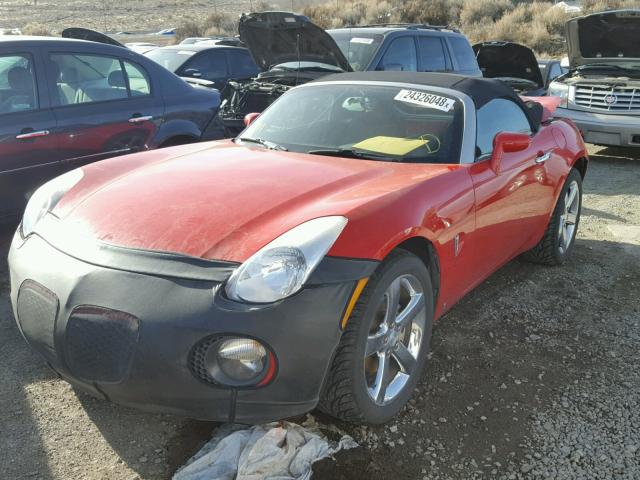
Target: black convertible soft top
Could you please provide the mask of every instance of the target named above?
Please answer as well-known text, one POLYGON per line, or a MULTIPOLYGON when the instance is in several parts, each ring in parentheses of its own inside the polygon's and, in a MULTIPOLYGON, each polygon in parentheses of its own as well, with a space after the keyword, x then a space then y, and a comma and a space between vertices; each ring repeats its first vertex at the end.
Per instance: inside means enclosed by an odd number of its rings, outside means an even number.
POLYGON ((473 101, 477 109, 496 98, 507 98, 521 106, 529 118, 533 129, 537 130, 540 124, 542 116, 542 106, 535 102, 524 102, 512 88, 499 80, 486 78, 470 77, 455 74, 410 72, 352 72, 354 73, 335 74, 322 77, 312 83, 336 81, 379 82, 400 83, 447 88, 459 91, 469 96, 473 101))

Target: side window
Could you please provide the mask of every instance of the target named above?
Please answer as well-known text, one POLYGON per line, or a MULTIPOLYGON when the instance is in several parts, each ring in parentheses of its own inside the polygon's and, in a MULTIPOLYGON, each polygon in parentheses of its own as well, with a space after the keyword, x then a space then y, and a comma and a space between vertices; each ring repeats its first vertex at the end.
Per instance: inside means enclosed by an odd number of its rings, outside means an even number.
POLYGON ((129 83, 130 92, 132 97, 150 95, 151 91, 150 81, 147 73, 142 67, 126 61, 124 63, 127 76, 129 83))
POLYGON ((185 73, 189 70, 194 70, 201 74, 197 77, 209 80, 215 80, 228 77, 226 56, 224 51, 206 51, 191 58, 181 69, 181 73, 185 73))
POLYGON ((551 81, 562 74, 561 66, 557 63, 553 63, 549 74, 549 81, 551 81))
POLYGON ((446 71, 446 66, 445 54, 441 38, 434 36, 420 36, 418 38, 419 52, 421 64, 421 71, 446 71))
POLYGON ((4 55, 0 57, 0 114, 34 110, 37 108, 37 100, 36 85, 33 64, 30 56, 26 55, 4 55))
POLYGON ((517 104, 510 100, 504 99, 494 99, 486 104, 477 111, 477 158, 485 158, 493 152, 493 140, 498 133, 506 131, 531 134, 531 127, 528 119, 525 113, 517 104))
POLYGON ((404 36, 393 40, 383 57, 377 69, 387 71, 417 71, 417 61, 415 43, 413 37, 404 36))
POLYGON ((457 62, 459 70, 478 70, 478 66, 476 58, 471 47, 466 39, 466 38, 458 36, 451 36, 448 38, 453 51, 453 55, 457 62))
POLYGON ((231 76, 237 79, 249 78, 255 76, 259 71, 250 54, 244 51, 228 51, 228 56, 231 76))
POLYGON ((125 74, 122 69, 122 64, 118 58, 103 56, 68 53, 63 54, 51 54, 50 58, 54 72, 55 84, 58 95, 54 100, 59 105, 70 105, 124 99, 128 98, 125 74))

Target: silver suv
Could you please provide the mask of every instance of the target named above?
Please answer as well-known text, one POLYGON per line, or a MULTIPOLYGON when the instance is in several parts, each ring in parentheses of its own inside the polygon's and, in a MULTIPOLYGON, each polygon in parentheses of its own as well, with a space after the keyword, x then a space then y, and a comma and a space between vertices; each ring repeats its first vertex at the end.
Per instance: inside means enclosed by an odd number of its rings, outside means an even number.
POLYGON ((640 147, 640 10, 620 10, 598 13, 573 19, 566 23, 566 32, 571 70, 551 83, 548 94, 559 97, 563 100, 556 112, 557 116, 569 118, 578 126, 587 142, 603 145, 640 147))

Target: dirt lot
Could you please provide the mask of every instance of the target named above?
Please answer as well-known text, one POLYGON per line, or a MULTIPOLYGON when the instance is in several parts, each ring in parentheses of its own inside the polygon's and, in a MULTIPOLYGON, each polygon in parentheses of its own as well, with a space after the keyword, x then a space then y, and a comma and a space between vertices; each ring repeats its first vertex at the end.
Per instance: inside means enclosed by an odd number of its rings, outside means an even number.
MULTIPOLYGON (((0 0, 0 27, 6 28, 21 27, 34 22, 44 24, 55 31, 59 31, 66 27, 79 26, 110 32, 125 31, 133 32, 150 31, 176 27, 186 20, 201 19, 214 12, 223 12, 238 15, 243 12, 249 12, 259 3, 255 0, 138 0, 134 2, 89 0, 0 0)), ((301 10, 304 6, 318 0, 269 0, 272 9, 301 10)))
MULTIPOLYGON (((316 479, 371 479, 564 478, 640 478, 640 347, 640 155, 630 159, 631 151, 594 148, 585 187, 583 217, 573 258, 562 268, 546 268, 516 260, 508 264, 446 315, 435 329, 431 362, 411 404, 395 422, 384 427, 364 428, 340 425, 365 447, 339 454, 337 461, 326 461, 316 466, 316 479)), ((54 377, 22 341, 9 308, 6 263, 0 264, 0 473, 7 479, 165 479, 208 438, 217 425, 167 416, 145 414, 89 398, 54 377)), ((0 232, 0 250, 5 257, 12 233, 0 232)))

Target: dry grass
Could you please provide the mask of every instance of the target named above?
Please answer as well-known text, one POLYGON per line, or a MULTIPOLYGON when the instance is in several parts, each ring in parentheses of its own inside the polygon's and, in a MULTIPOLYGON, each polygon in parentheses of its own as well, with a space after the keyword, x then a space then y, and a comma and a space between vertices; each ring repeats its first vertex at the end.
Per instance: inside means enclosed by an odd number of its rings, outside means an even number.
MULTIPOLYGON (((308 6, 302 12, 324 28, 391 22, 424 23, 435 25, 450 25, 460 28, 468 37, 472 43, 487 40, 505 40, 517 42, 531 47, 539 54, 558 56, 564 54, 564 25, 570 17, 563 9, 555 7, 551 1, 518 0, 342 0, 338 2, 331 0, 324 4, 308 6)), ((640 8, 640 0, 583 0, 584 14, 616 8, 640 8)))
POLYGON ((23 35, 36 36, 52 36, 52 32, 49 27, 43 24, 39 23, 29 23, 21 30, 23 35))

